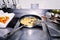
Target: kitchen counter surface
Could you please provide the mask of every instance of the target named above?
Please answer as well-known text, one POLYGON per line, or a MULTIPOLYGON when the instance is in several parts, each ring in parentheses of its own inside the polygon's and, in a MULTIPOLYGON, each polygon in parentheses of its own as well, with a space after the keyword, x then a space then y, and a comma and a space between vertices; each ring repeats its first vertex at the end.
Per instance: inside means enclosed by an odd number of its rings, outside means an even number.
POLYGON ((24 29, 20 30, 13 35, 9 40, 48 40, 48 38, 47 33, 42 30, 38 29, 35 29, 23 28, 24 29))

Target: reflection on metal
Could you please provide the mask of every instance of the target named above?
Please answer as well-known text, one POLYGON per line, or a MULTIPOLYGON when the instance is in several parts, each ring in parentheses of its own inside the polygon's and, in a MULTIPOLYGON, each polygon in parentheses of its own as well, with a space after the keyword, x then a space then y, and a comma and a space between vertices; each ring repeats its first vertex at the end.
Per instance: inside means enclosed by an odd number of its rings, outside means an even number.
POLYGON ((31 4, 31 9, 39 9, 39 4, 31 4))
POLYGON ((32 34, 33 33, 31 29, 29 30, 28 31, 28 35, 31 36, 32 34))
POLYGON ((0 0, 0 8, 5 8, 3 7, 8 8, 15 8, 16 6, 16 1, 14 0, 0 0))
POLYGON ((37 11, 30 11, 29 14, 39 15, 37 11))
POLYGON ((0 8, 2 8, 6 5, 4 5, 4 0, 0 0, 0 8))

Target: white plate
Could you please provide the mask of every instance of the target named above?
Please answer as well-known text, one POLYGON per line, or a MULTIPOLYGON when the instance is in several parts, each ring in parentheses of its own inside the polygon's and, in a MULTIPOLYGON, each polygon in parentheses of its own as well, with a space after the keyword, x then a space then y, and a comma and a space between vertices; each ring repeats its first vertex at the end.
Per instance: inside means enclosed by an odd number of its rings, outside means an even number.
POLYGON ((11 21, 15 14, 13 13, 11 13, 7 14, 9 13, 4 13, 3 16, 8 16, 9 18, 6 22, 5 24, 4 24, 0 22, 0 28, 6 28, 6 27, 10 21, 11 21))

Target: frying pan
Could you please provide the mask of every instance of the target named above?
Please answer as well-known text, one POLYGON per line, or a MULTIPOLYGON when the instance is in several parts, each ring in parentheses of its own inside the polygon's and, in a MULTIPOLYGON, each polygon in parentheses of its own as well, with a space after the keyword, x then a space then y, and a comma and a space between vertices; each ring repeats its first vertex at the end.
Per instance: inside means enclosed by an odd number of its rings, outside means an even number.
MULTIPOLYGON (((26 15, 22 16, 19 20, 20 22, 20 26, 25 25, 21 23, 21 20, 27 17, 29 18, 33 18, 33 17, 37 19, 37 20, 33 22, 36 22, 40 20, 42 19, 38 16, 36 15, 26 15)), ((24 26, 29 28, 31 28, 26 25, 24 26)), ((36 24, 33 26, 32 26, 33 28, 36 24)), ((27 21, 27 20, 26 19, 26 21, 27 21)))
MULTIPOLYGON (((26 25, 25 25, 20 22, 20 26, 12 31, 13 32, 6 34, 8 35, 5 35, 6 40, 10 37, 16 32, 22 28, 22 27, 26 27, 26 25)), ((26 17, 36 17, 34 18, 38 19, 40 20, 36 22, 39 22, 41 19, 39 16, 35 15, 25 15, 21 17, 20 17, 19 21, 22 21, 20 20, 26 17)), ((38 25, 40 25, 40 22, 39 24, 37 23, 35 24, 38 25)), ((31 28, 35 26, 36 25, 33 26, 31 28)))

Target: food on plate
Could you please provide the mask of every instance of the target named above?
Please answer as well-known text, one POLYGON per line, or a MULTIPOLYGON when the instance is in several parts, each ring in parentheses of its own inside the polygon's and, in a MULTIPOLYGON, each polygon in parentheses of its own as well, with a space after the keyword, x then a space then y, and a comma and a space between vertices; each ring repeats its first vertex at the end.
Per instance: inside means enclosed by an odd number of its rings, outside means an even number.
POLYGON ((5 24, 9 18, 8 16, 0 16, 0 23, 1 23, 5 24))

